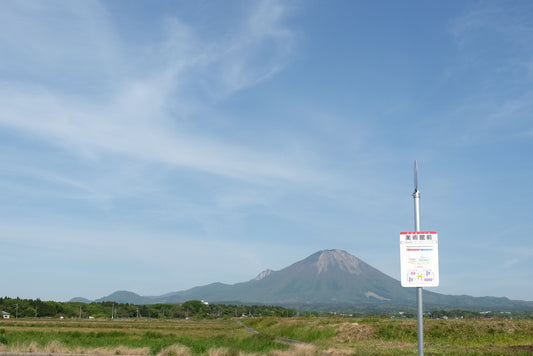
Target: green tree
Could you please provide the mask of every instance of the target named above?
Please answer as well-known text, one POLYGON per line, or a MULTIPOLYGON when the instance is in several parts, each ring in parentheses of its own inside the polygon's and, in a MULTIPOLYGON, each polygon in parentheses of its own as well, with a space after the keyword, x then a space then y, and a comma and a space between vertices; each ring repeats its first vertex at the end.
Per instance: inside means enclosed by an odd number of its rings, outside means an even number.
POLYGON ((26 317, 35 317, 36 315, 37 310, 34 308, 30 306, 31 307, 27 307, 22 310, 21 316, 26 317))
POLYGON ((201 314, 203 314, 204 306, 205 306, 203 302, 199 300, 191 300, 182 304, 183 309, 188 311, 190 317, 191 316, 201 314))

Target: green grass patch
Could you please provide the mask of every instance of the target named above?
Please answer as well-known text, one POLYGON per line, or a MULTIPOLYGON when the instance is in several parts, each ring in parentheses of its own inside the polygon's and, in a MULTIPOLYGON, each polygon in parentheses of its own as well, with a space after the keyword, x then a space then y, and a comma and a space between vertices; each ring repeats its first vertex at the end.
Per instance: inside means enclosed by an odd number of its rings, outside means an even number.
POLYGON ((256 329, 263 333, 274 336, 278 336, 294 340, 310 343, 320 340, 331 338, 337 334, 337 326, 338 322, 332 321, 335 319, 327 318, 317 318, 313 317, 305 318, 280 318, 266 317, 247 320, 246 325, 256 329))
MULTIPOLYGON (((243 354, 250 355, 319 355, 323 354, 362 355, 417 355, 417 324, 415 319, 315 317, 297 317, 291 318, 263 317, 259 318, 204 320, 163 320, 159 321, 138 319, 122 320, 50 320, 28 321, 10 320, 2 321, 0 332, 0 352, 93 353, 97 348, 115 354, 172 355, 183 355, 177 351, 179 347, 186 348, 191 355, 205 355, 218 349, 223 350, 218 354, 226 356, 243 354), (280 337, 313 344, 314 348, 298 353, 294 351, 295 346, 280 342, 280 337), (259 334, 248 333, 238 321, 257 330, 259 334)), ((445 320, 429 319, 424 321, 425 351, 426 355, 531 355, 533 351, 533 319, 514 320, 504 319, 473 319, 445 320)))
POLYGON ((120 347, 135 349, 148 348, 151 355, 156 355, 164 349, 176 344, 188 347, 191 353, 195 355, 201 355, 207 353, 210 349, 222 348, 226 349, 226 353, 237 354, 241 352, 265 354, 273 350, 287 350, 289 346, 278 341, 275 337, 264 334, 251 334, 247 332, 233 320, 220 320, 186 321, 182 320, 164 323, 148 321, 144 322, 118 321, 110 323, 106 322, 97 323, 93 322, 79 323, 36 322, 29 324, 13 322, 7 323, 3 333, 0 333, 0 343, 10 346, 17 346, 23 350, 31 345, 45 350, 47 346, 55 343, 70 350, 109 349, 120 347))

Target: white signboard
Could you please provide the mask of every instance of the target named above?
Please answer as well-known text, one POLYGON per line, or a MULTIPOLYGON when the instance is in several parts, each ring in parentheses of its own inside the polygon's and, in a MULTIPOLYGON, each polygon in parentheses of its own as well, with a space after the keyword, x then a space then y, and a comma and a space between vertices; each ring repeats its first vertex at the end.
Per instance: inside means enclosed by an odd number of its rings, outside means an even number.
POLYGON ((416 232, 400 232, 401 275, 401 285, 404 287, 435 287, 439 285, 438 241, 438 236, 437 232, 431 231, 420 231, 416 232))

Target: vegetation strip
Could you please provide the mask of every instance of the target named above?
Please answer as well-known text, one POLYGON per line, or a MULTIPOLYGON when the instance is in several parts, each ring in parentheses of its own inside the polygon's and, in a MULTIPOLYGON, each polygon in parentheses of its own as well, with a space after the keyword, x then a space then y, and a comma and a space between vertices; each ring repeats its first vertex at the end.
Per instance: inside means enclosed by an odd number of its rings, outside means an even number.
MULTIPOLYGON (((258 355, 267 356, 350 355, 416 355, 416 320, 381 317, 349 318, 343 317, 262 317, 258 318, 242 317, 219 319, 173 319, 163 320, 142 318, 121 320, 103 319, 99 320, 49 319, 0 320, 0 356, 72 355, 110 355, 209 356, 258 355)), ((533 319, 479 319, 426 319, 425 324, 426 353, 436 355, 530 355, 533 350, 533 319)))
MULTIPOLYGON (((313 346, 312 344, 297 340, 295 340, 279 336, 277 336, 276 339, 282 342, 292 344, 299 344, 313 346)), ((243 326, 247 332, 254 334, 259 334, 259 331, 250 327, 243 325, 241 321, 238 321, 238 325, 243 326)))
MULTIPOLYGON (((0 352, 0 356, 89 356, 89 354, 75 353, 50 353, 30 352, 32 353, 26 352, 0 352)), ((139 356, 137 355, 120 355, 123 356, 139 356)))

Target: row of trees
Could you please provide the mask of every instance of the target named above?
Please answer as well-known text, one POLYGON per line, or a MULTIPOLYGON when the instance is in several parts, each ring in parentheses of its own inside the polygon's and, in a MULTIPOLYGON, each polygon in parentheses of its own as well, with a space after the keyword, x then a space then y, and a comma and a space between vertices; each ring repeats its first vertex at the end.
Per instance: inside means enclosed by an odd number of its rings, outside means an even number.
POLYGON ((209 318, 251 316, 273 316, 292 317, 297 315, 297 310, 277 306, 239 305, 224 305, 208 304, 198 300, 193 300, 180 304, 165 304, 139 305, 109 302, 95 302, 88 304, 80 302, 58 302, 4 297, 0 299, 0 307, 2 311, 9 312, 14 318, 35 317, 54 317, 77 318, 132 318, 136 317, 153 318, 179 318, 196 317, 209 318))
MULTIPOLYGON (((415 311, 407 311, 399 314, 391 310, 385 314, 378 311, 334 313, 330 312, 303 311, 299 314, 295 308, 285 308, 277 306, 208 304, 198 300, 187 301, 182 304, 165 304, 139 305, 110 302, 95 302, 88 304, 80 302, 61 302, 14 298, 0 297, 0 309, 10 313, 13 318, 37 317, 94 318, 133 318, 137 317, 150 318, 212 318, 254 316, 278 316, 282 317, 307 316, 325 316, 356 317, 376 315, 412 318, 416 317, 415 311)), ((504 312, 456 310, 435 310, 426 313, 425 317, 436 318, 533 318, 533 311, 518 311, 504 312)))
POLYGON ((504 312, 492 311, 473 311, 454 309, 452 310, 436 310, 429 313, 429 318, 437 318, 441 319, 452 318, 466 319, 479 318, 516 318, 514 319, 533 318, 533 313, 530 311, 508 311, 504 312))

